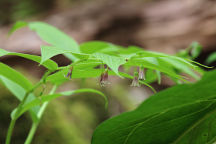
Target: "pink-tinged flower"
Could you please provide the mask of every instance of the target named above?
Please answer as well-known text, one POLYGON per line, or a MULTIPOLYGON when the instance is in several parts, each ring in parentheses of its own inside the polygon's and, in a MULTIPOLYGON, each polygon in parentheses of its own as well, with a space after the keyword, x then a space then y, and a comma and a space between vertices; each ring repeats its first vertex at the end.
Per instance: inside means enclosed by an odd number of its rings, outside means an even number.
POLYGON ((108 84, 110 84, 108 80, 108 69, 107 69, 101 74, 100 81, 100 85, 103 87, 107 85, 108 84))
POLYGON ((145 80, 145 68, 141 67, 140 67, 138 71, 139 73, 139 80, 145 80))
POLYGON ((70 79, 72 78, 72 75, 73 67, 70 67, 70 68, 66 76, 67 77, 70 79))
POLYGON ((135 71, 134 76, 131 86, 134 87, 140 87, 139 79, 138 76, 139 76, 137 72, 136 73, 135 71))

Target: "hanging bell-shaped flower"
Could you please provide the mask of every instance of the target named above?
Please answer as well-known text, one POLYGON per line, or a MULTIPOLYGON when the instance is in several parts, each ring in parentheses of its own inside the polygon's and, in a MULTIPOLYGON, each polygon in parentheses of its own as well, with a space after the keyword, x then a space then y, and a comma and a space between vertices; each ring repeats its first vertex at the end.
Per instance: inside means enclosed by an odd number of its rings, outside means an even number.
POLYGON ((100 81, 100 85, 103 87, 107 85, 108 84, 110 84, 108 80, 108 69, 107 69, 101 74, 100 81))
POLYGON ((139 79, 138 76, 139 76, 138 72, 134 72, 134 76, 133 80, 131 84, 132 87, 140 87, 139 79))
POLYGON ((140 66, 138 70, 139 74, 139 80, 145 80, 145 69, 142 65, 141 68, 140 66))

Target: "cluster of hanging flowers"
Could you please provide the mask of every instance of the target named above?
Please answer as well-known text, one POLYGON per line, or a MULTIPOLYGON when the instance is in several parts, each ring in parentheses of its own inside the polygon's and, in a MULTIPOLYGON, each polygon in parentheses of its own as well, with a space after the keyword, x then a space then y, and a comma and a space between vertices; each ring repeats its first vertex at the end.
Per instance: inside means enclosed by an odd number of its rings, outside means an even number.
MULTIPOLYGON (((145 74, 145 68, 142 66, 137 68, 139 69, 135 72, 134 71, 134 76, 132 81, 131 86, 135 87, 139 87, 141 86, 139 80, 144 80, 146 79, 145 74)), ((108 80, 108 73, 109 69, 107 65, 106 64, 102 66, 105 68, 103 68, 103 72, 102 72, 100 77, 100 81, 99 81, 101 86, 103 87, 111 83, 108 80)), ((72 65, 69 69, 69 70, 66 76, 64 76, 70 79, 72 78, 73 67, 72 65)))

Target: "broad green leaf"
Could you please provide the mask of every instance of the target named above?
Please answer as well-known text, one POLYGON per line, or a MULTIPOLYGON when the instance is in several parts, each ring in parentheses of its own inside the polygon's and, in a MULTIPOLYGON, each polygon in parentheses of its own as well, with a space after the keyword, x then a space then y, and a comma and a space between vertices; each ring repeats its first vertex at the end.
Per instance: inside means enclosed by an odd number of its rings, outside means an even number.
POLYGON ((33 86, 31 82, 26 79, 22 74, 18 72, 6 65, 0 62, 0 76, 3 76, 12 81, 16 83, 26 90, 30 90, 33 86))
MULTIPOLYGON (((23 98, 26 92, 26 91, 30 90, 33 86, 31 82, 26 79, 22 74, 18 72, 6 65, 2 63, 0 63, 0 82, 4 84, 11 92, 16 97, 21 101, 23 98)), ((30 113, 31 115, 33 120, 36 120, 36 113, 38 112, 39 108, 40 107, 38 107, 30 109, 30 113)), ((31 94, 27 97, 27 101, 26 102, 32 101, 35 97, 33 94, 31 94)))
POLYGON ((197 66, 192 64, 192 63, 185 59, 177 56, 174 56, 162 53, 150 51, 142 51, 138 52, 136 56, 135 57, 135 58, 139 58, 152 57, 157 57, 162 58, 160 57, 164 58, 165 57, 170 59, 171 60, 176 60, 185 64, 186 65, 188 65, 188 67, 197 68, 197 66))
POLYGON ((5 86, 7 88, 11 91, 11 93, 21 101, 22 101, 23 98, 26 92, 26 90, 22 87, 14 82, 5 77, 6 76, 0 75, 1 84, 2 82, 5 86))
POLYGON ((89 55, 88 54, 76 53, 75 53, 71 50, 64 50, 56 47, 50 46, 41 46, 41 55, 42 59, 41 60, 41 64, 43 63, 52 57, 60 54, 65 54, 65 53, 69 54, 73 54, 73 56, 77 57, 75 58, 84 59, 88 59, 89 57, 89 55))
POLYGON ((155 70, 150 69, 146 69, 148 70, 144 70, 146 71, 145 74, 146 79, 145 80, 146 83, 151 83, 157 80, 159 80, 157 74, 156 75, 155 70))
MULTIPOLYGON (((79 46, 76 42, 76 41, 72 39, 68 36, 56 28, 48 24, 40 22, 32 22, 30 23, 29 24, 29 28, 34 31, 36 31, 40 38, 53 46, 63 50, 67 50, 72 51, 75 53, 80 53, 79 46)), ((71 59, 76 59, 70 54, 69 54, 64 55, 71 59)))
POLYGON ((170 55, 162 53, 152 51, 148 51, 144 50, 142 51, 138 51, 137 55, 140 57, 169 57, 170 55))
POLYGON ((28 23, 23 21, 19 21, 15 23, 10 30, 8 34, 10 35, 16 31, 17 30, 28 25, 28 23))
POLYGON ((209 54, 211 55, 207 58, 206 62, 207 64, 211 64, 212 62, 216 61, 216 52, 211 53, 213 54, 209 54))
POLYGON ((98 69, 94 68, 97 67, 102 64, 101 63, 100 61, 93 59, 89 59, 85 60, 81 60, 73 63, 72 64, 65 67, 60 67, 61 70, 49 76, 48 76, 47 80, 54 84, 60 85, 61 84, 64 82, 69 80, 68 76, 67 78, 66 76, 70 70, 69 71, 70 67, 73 67, 72 73, 72 77, 70 78, 87 78, 96 77, 100 76, 103 71, 104 70, 97 68, 98 69))
POLYGON ((90 42, 85 42, 80 45, 80 48, 81 52, 89 54, 92 54, 98 52, 103 52, 116 51, 118 50, 117 47, 110 43, 99 41, 88 41, 90 42))
MULTIPOLYGON (((81 66, 79 65, 74 67, 72 73, 72 77, 71 77, 72 79, 77 78, 89 78, 100 77, 102 72, 104 71, 101 69, 96 69, 90 66, 91 67, 84 68, 81 66)), ((70 70, 66 68, 64 69, 59 71, 47 77, 47 81, 49 81, 53 84, 59 85, 69 80, 68 76, 67 78, 66 76, 69 71, 70 70)), ((117 75, 112 71, 108 71, 108 74, 111 75, 117 75)))
POLYGON ((58 49, 58 48, 51 46, 41 46, 41 60, 40 64, 42 64, 46 61, 54 56, 65 53, 70 52, 69 50, 58 49))
MULTIPOLYGON (((71 76, 72 80, 74 78, 86 78, 97 77, 101 75, 102 71, 103 70, 97 69, 89 69, 85 70, 75 69, 72 72, 72 78, 71 76)), ((60 71, 53 74, 47 77, 47 81, 49 81, 54 84, 59 85, 69 80, 70 79, 66 77, 67 74, 69 70, 67 69, 63 69, 65 70, 60 70, 60 71)))
MULTIPOLYGON (((41 62, 41 57, 39 56, 27 54, 19 53, 11 52, 5 51, 7 50, 0 49, 0 56, 11 55, 22 57, 36 62, 39 63, 41 62)), ((42 64, 42 65, 51 71, 53 71, 57 69, 58 67, 57 63, 55 63, 55 62, 51 60, 47 60, 47 61, 42 64)))
MULTIPOLYGON (((174 78, 181 79, 181 78, 179 75, 180 72, 184 72, 190 75, 196 79, 200 79, 199 78, 196 73, 193 72, 196 71, 202 73, 202 70, 198 68, 198 67, 187 60, 183 58, 175 56, 173 56, 157 52, 147 51, 141 50, 143 51, 139 50, 138 51, 134 56, 134 54, 130 54, 132 55, 129 60, 126 64, 129 65, 137 66, 142 65, 147 67, 148 68, 155 69, 164 73, 174 78), (194 71, 192 71, 193 68, 194 71), (177 70, 179 71, 176 71, 177 70)), ((135 47, 130 47, 133 48, 137 48, 135 47)))
POLYGON ((94 56, 94 57, 102 61, 104 63, 102 64, 107 64, 109 68, 110 67, 118 76, 120 76, 118 70, 119 66, 127 62, 123 59, 124 58, 114 56, 101 53, 96 53, 92 55, 94 56))
POLYGON ((124 55, 128 54, 131 55, 129 54, 134 54, 139 53, 145 51, 143 49, 135 46, 130 46, 127 48, 119 48, 119 53, 124 55))
MULTIPOLYGON (((0 75, 0 83, 2 83, 6 86, 4 87, 7 87, 15 97, 21 101, 23 100, 21 99, 23 99, 26 92, 26 90, 14 82, 5 77, 6 76, 0 75)), ((30 112, 31 118, 32 116, 33 121, 37 121, 37 113, 39 110, 39 106, 31 108, 29 112, 30 112)), ((26 102, 27 103, 35 99, 35 96, 32 94, 31 94, 27 97, 26 102)), ((13 119, 15 118, 14 115, 16 113, 12 112, 11 117, 13 119)))
POLYGON ((175 60, 177 59, 173 59, 166 57, 162 57, 158 58, 166 62, 168 66, 170 63, 174 69, 175 68, 180 71, 184 72, 188 74, 197 80, 199 80, 199 76, 195 73, 192 71, 192 67, 189 67, 188 64, 186 64, 181 61, 175 60))
MULTIPOLYGON (((2 82, 11 92, 15 96, 20 100, 22 100, 26 92, 26 91, 30 90, 33 86, 31 82, 26 79, 22 74, 18 72, 6 65, 2 63, 0 63, 0 82, 2 82)), ((35 107, 30 110, 31 118, 32 116, 33 121, 36 121, 37 119, 36 115, 39 109, 39 107, 35 107)), ((34 95, 30 94, 28 97, 26 102, 32 101, 35 97, 34 95)))
POLYGON ((22 110, 19 115, 21 115, 28 110, 33 107, 43 104, 45 102, 47 102, 57 98, 61 96, 70 96, 74 94, 81 93, 94 93, 99 95, 103 97, 105 101, 105 107, 106 109, 108 105, 108 101, 107 98, 102 92, 92 89, 87 88, 85 89, 79 89, 71 91, 67 91, 55 94, 49 95, 44 95, 39 98, 35 99, 32 101, 24 105, 22 110))
POLYGON ((201 144, 210 142, 215 139, 216 134, 215 125, 212 124, 216 122, 215 116, 216 106, 216 86, 216 71, 212 71, 207 73, 200 81, 194 84, 190 84, 178 85, 160 92, 152 96, 142 103, 136 110, 129 112, 124 113, 118 116, 112 118, 104 122, 96 128, 92 140, 92 144, 163 144, 173 143, 176 144, 183 144, 187 143, 194 144, 201 144))

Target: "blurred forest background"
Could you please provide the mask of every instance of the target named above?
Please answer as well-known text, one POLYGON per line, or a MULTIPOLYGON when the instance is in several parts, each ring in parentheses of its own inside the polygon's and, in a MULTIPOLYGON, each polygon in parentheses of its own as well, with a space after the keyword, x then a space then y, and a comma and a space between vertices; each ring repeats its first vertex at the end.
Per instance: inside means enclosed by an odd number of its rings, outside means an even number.
MULTIPOLYGON (((170 54, 174 54, 181 50, 186 48, 194 41, 198 41, 203 47, 202 54, 195 60, 203 64, 209 54, 216 51, 216 0, 0 0, 0 47, 10 51, 21 52, 40 55, 40 45, 44 43, 32 32, 26 28, 21 29, 8 38, 7 34, 13 23, 19 20, 32 21, 44 21, 57 27, 72 37, 80 43, 85 41, 94 40, 102 40, 125 46, 132 45, 140 46, 147 50, 162 52, 170 54)), ((129 86, 131 81, 117 78, 110 78, 111 84, 107 87, 101 88, 98 83, 98 79, 80 80, 74 80, 69 83, 64 84, 59 90, 70 89, 75 89, 81 87, 88 87, 97 89, 102 91, 108 96, 110 104, 108 110, 104 110, 104 104, 103 99, 92 94, 85 94, 68 97, 62 97, 51 102, 45 113, 32 144, 89 144, 90 142, 92 133, 98 124, 108 118, 125 111, 132 110, 142 101, 152 94, 151 90, 145 87, 135 88, 129 86)), ((18 100, 14 98, 10 92, 0 85, 0 143, 4 143, 6 133, 10 120, 10 112, 18 105, 18 100)), ((45 69, 40 67, 36 63, 20 58, 7 56, 0 59, 3 62, 13 67, 26 75, 34 82, 38 81, 45 69)), ((22 144, 25 139, 31 123, 29 116, 25 114, 18 122, 14 131, 12 143, 18 144, 22 144)), ((152 84, 158 91, 168 87, 173 84, 168 80, 163 80, 160 86, 155 83, 152 84)), ((61 55, 53 58, 61 65, 65 65, 70 64, 68 60, 61 55)), ((215 66, 215 63, 210 64, 215 66)))

